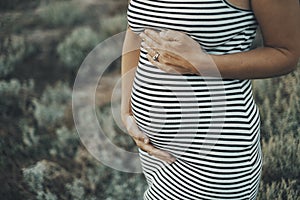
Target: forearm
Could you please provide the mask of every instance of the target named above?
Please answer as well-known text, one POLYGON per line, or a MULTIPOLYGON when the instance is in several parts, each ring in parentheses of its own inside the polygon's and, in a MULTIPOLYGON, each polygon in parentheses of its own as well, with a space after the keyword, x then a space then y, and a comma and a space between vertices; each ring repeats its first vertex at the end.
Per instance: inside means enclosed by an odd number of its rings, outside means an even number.
POLYGON ((245 52, 225 55, 212 55, 211 57, 218 69, 222 77, 226 78, 243 79, 247 79, 266 78, 278 76, 286 74, 292 71, 296 68, 299 57, 296 52, 291 52, 288 50, 281 48, 262 47, 264 48, 259 48, 245 52))
POLYGON ((134 75, 135 75, 136 68, 138 64, 140 52, 139 47, 140 49, 140 42, 141 42, 138 36, 134 33, 128 29, 124 42, 121 66, 121 70, 122 80, 121 79, 122 87, 121 108, 121 112, 122 114, 131 113, 130 102, 130 97, 133 84, 134 75))
POLYGON ((233 78, 261 78, 272 77, 286 74, 295 69, 300 55, 300 42, 299 38, 300 32, 300 28, 299 24, 300 20, 299 0, 252 0, 251 2, 253 11, 260 26, 265 47, 252 50, 247 52, 222 56, 212 56, 212 57, 218 68, 222 76, 233 78))

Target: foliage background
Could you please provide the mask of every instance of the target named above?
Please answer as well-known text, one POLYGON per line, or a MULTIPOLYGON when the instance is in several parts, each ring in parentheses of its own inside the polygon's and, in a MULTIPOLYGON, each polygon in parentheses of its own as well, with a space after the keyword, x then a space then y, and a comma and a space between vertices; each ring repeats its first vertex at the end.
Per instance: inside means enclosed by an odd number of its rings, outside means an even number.
MULTIPOLYGON (((94 48, 99 42, 126 29, 126 7, 127 1, 119 0, 88 0, 84 1, 74 0, 30 0, 26 1, 16 0, 0 0, 0 137, 0 193, 1 199, 45 199, 49 200, 64 199, 99 199, 112 200, 141 199, 146 183, 142 175, 119 172, 103 165, 90 155, 81 143, 75 130, 72 117, 71 100, 72 88, 77 70, 88 52, 94 48)), ((258 200, 300 200, 300 149, 299 144, 300 126, 300 71, 298 69, 289 75, 273 79, 255 80, 253 87, 256 101, 260 109, 262 121, 262 142, 264 157, 263 175, 258 200)), ((125 148, 136 149, 132 140, 117 127, 110 113, 110 105, 107 98, 107 88, 99 88, 97 104, 100 113, 107 113, 98 116, 100 122, 106 125, 112 134, 111 139, 117 145, 125 148)), ((103 79, 108 88, 113 85, 120 72, 119 61, 115 61, 103 79)))

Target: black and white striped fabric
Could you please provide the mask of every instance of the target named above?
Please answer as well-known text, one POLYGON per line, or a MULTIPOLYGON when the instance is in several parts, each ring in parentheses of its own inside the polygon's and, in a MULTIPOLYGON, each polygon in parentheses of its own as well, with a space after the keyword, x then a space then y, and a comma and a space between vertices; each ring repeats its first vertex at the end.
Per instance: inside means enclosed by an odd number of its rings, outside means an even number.
MULTIPOLYGON (((260 179, 262 160, 260 141, 260 119, 258 109, 253 99, 250 80, 223 79, 216 77, 207 77, 189 74, 190 75, 169 74, 152 65, 146 58, 147 52, 142 46, 140 58, 134 81, 131 96, 131 104, 133 113, 139 128, 147 134, 155 147, 168 151, 178 159, 174 163, 169 164, 152 156, 140 149, 140 154, 143 170, 149 186, 144 195, 144 199, 148 200, 175 199, 185 200, 214 199, 218 200, 227 199, 256 199, 260 179)), ((236 8, 223 0, 131 0, 128 9, 128 21, 130 28, 137 34, 146 28, 179 30, 186 33, 198 42, 208 53, 220 55, 234 53, 249 50, 256 32, 257 24, 253 12, 236 8)))

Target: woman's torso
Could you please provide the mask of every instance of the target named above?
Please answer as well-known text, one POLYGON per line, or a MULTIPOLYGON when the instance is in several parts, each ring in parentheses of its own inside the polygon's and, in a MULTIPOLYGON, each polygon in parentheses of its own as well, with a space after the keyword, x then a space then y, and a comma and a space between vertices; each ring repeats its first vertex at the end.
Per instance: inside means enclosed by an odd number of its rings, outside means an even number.
POLYGON ((142 0, 131 0, 128 9, 128 22, 131 29, 135 32, 141 32, 146 28, 169 29, 181 31, 186 33, 201 44, 201 45, 208 53, 215 54, 225 54, 245 51, 249 49, 254 39, 257 27, 257 23, 253 12, 249 10, 243 10, 232 6, 225 1, 227 0, 142 0))
MULTIPOLYGON (((138 66, 136 72, 131 97, 131 105, 134 116, 140 129, 149 136, 152 144, 156 147, 168 151, 177 158, 176 162, 170 165, 163 163, 158 159, 140 150, 142 164, 149 187, 145 193, 144 199, 255 199, 259 181, 261 164, 261 158, 259 138, 259 113, 252 96, 250 80, 224 79, 217 77, 205 77, 197 75, 189 75, 169 74, 152 65, 147 59, 147 51, 142 47, 138 66)), ((142 32, 145 28, 164 29, 171 29, 185 32, 199 43, 208 53, 221 55, 249 50, 255 35, 257 24, 253 13, 232 7, 223 0, 131 0, 128 9, 128 20, 130 28, 137 33, 142 32)))
MULTIPOLYGON (((195 150, 203 149, 204 155, 212 155, 209 159, 216 160, 213 149, 217 151, 225 151, 223 161, 230 166, 235 165, 230 158, 226 161, 226 155, 232 155, 232 151, 236 151, 242 160, 249 160, 250 153, 259 140, 259 113, 252 96, 250 80, 225 79, 218 77, 205 77, 197 75, 189 75, 169 74, 152 65, 146 58, 147 52, 142 46, 140 58, 134 81, 131 100, 134 116, 140 128, 148 135, 155 146, 167 150, 192 162, 201 162, 201 158, 194 160, 195 150)), ((229 54, 249 50, 255 35, 257 24, 252 12, 232 7, 223 0, 131 0, 128 9, 128 20, 130 28, 137 34, 146 28, 161 29, 171 29, 185 32, 199 43, 209 54, 229 54)))

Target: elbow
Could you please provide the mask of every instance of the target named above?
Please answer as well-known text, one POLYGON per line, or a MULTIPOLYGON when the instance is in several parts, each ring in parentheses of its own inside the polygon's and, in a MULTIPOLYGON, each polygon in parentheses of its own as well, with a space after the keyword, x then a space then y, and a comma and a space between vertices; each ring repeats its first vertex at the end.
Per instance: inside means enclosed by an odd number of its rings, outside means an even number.
POLYGON ((296 60, 289 60, 283 67, 281 75, 286 75, 295 71, 296 71, 298 64, 298 58, 296 62, 296 60))
POLYGON ((296 70, 298 66, 298 61, 297 63, 291 66, 290 68, 290 72, 296 71, 296 70))
POLYGON ((299 54, 291 53, 287 58, 287 66, 286 66, 288 73, 290 73, 296 70, 298 65, 299 59, 299 54))
POLYGON ((283 69, 283 74, 288 74, 296 70, 298 65, 299 59, 299 55, 300 55, 299 51, 292 50, 284 48, 280 48, 276 50, 279 50, 283 56, 283 61, 282 65, 283 69))
POLYGON ((296 70, 298 65, 299 65, 300 49, 300 47, 299 42, 295 42, 295 43, 292 47, 292 45, 287 48, 286 47, 286 52, 285 52, 288 62, 288 68, 290 72, 292 72, 296 70))

